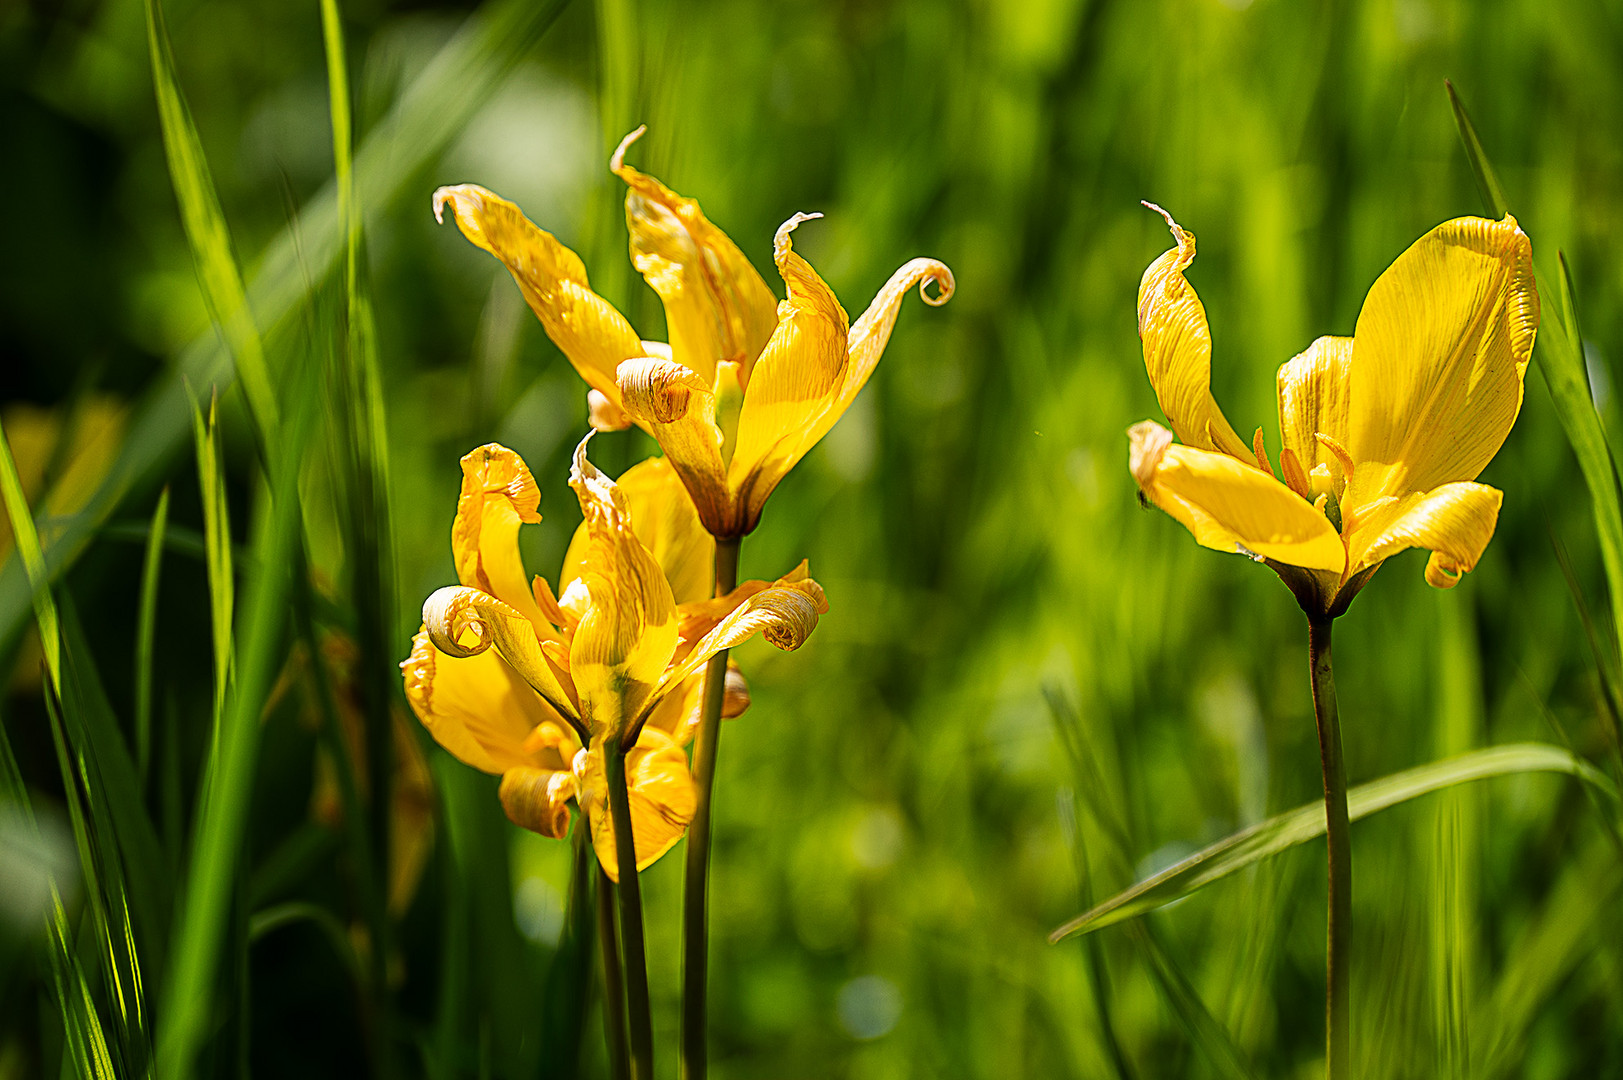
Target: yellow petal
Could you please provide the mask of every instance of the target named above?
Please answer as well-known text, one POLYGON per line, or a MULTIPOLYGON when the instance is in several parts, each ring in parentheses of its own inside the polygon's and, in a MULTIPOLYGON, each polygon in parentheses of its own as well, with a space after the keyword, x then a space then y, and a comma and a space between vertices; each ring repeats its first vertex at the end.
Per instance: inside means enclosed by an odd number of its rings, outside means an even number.
POLYGON ((627 185, 626 210, 633 263, 664 303, 672 360, 698 373, 708 387, 713 385, 718 361, 739 362, 743 380, 775 328, 777 300, 756 269, 725 234, 707 220, 696 201, 676 194, 657 180, 623 163, 626 150, 647 129, 639 127, 618 146, 610 167, 627 185))
POLYGON ((561 839, 567 835, 571 816, 569 801, 576 795, 576 780, 572 771, 519 766, 503 772, 499 790, 499 798, 509 819, 519 826, 547 837, 561 839))
POLYGON ((1244 461, 1252 460, 1251 452, 1227 420, 1211 393, 1211 338, 1204 307, 1183 273, 1195 258, 1195 237, 1177 224, 1167 212, 1151 203, 1144 204, 1164 217, 1177 244, 1149 266, 1142 277, 1138 297, 1138 323, 1145 364, 1153 388, 1174 432, 1187 446, 1220 451, 1244 461))
POLYGON ((1131 469, 1144 495, 1187 527, 1199 544, 1216 550, 1261 556, 1299 567, 1341 573, 1346 563, 1341 539, 1327 519, 1288 487, 1265 473, 1224 454, 1171 443, 1171 432, 1146 420, 1129 429, 1131 469))
POLYGON ((561 725, 565 722, 540 698, 527 682, 494 651, 483 651, 461 659, 435 649, 426 627, 414 637, 411 655, 401 664, 408 703, 435 741, 464 763, 493 775, 534 761, 525 744, 533 731, 544 724, 561 725))
POLYGON ((715 399, 696 373, 670 360, 652 355, 625 361, 618 370, 623 404, 629 415, 656 439, 670 464, 684 484, 706 530, 715 535, 728 535, 733 513, 722 456, 722 436, 713 419, 715 399))
POLYGON ((1450 482, 1474 480, 1503 443, 1520 409, 1524 376, 1540 318, 1529 240, 1509 215, 1501 222, 1462 217, 1442 224, 1416 242, 1383 273, 1370 290, 1356 324, 1348 449, 1357 466, 1350 495, 1355 506, 1382 496, 1428 491, 1450 482))
POLYGON ((621 361, 642 354, 638 336, 625 318, 610 304, 591 290, 583 263, 575 253, 529 221, 516 205, 475 184, 439 188, 432 197, 436 219, 442 221, 445 205, 450 204, 459 228, 470 242, 494 255, 508 268, 547 333, 590 387, 617 404, 620 398, 614 374, 621 361))
MULTIPOLYGON (((635 745, 626 755, 626 775, 637 868, 641 872, 677 843, 692 818, 697 803, 685 753, 664 730, 646 727, 635 745)), ((576 757, 576 773, 580 804, 588 815, 595 849, 605 873, 618 884, 619 877, 615 835, 607 794, 601 745, 596 745, 576 757)))
POLYGON ((803 222, 822 215, 797 213, 778 228, 773 255, 787 287, 788 298, 780 305, 777 327, 757 363, 746 390, 738 422, 738 442, 728 470, 728 481, 742 515, 732 535, 742 535, 753 529, 766 498, 807 449, 814 426, 839 397, 846 366, 849 318, 830 288, 792 246, 791 233, 803 222))
POLYGON ((1439 588, 1453 587, 1461 575, 1475 567, 1492 536, 1503 496, 1499 490, 1481 484, 1463 481, 1446 484, 1425 494, 1411 494, 1384 507, 1377 513, 1361 521, 1350 544, 1354 573, 1377 564, 1409 547, 1422 547, 1432 552, 1425 571, 1427 582, 1439 588))
POLYGON ((473 450, 461 459, 463 478, 452 533, 452 546, 459 582, 486 593, 521 611, 543 636, 552 636, 552 627, 538 606, 522 563, 518 543, 519 525, 541 523, 539 511, 540 491, 529 469, 517 453, 493 442, 473 450))
MULTIPOLYGON (((1303 473, 1310 474, 1322 463, 1334 474, 1338 476, 1343 468, 1335 454, 1316 437, 1321 434, 1344 446, 1348 438, 1350 379, 1353 338, 1325 336, 1314 341, 1309 348, 1281 366, 1277 378, 1278 408, 1284 448, 1292 453, 1303 473)), ((1312 497, 1311 491, 1302 491, 1303 496, 1312 497)))
POLYGON ((626 495, 585 457, 590 432, 576 448, 570 482, 580 501, 588 537, 582 577, 589 599, 570 646, 570 671, 588 730, 594 734, 619 734, 637 714, 672 657, 677 641, 677 616, 671 587, 656 560, 634 534, 626 495))
MULTIPOLYGON (((635 536, 654 557, 669 582, 677 605, 708 598, 713 591, 715 542, 712 536, 704 529, 685 487, 666 458, 650 458, 628 469, 615 483, 626 499, 635 536)), ((560 587, 566 590, 571 582, 583 576, 590 545, 588 529, 583 522, 572 538, 560 577, 560 587)))
POLYGON ((544 652, 530 620, 513 607, 477 589, 466 587, 447 587, 436 591, 424 602, 423 628, 438 651, 460 659, 478 656, 495 646, 502 660, 516 672, 556 711, 572 721, 579 716, 573 694, 544 652))

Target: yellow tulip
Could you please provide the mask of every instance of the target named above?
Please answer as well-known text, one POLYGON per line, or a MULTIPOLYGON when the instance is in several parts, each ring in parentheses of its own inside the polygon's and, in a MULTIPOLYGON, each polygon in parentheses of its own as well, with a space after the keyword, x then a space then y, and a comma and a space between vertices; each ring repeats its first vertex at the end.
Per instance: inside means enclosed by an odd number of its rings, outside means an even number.
POLYGON ((1210 390, 1211 341, 1204 308, 1183 274, 1195 256, 1195 238, 1158 207, 1168 222, 1176 244, 1146 270, 1140 288, 1137 315, 1147 371, 1172 431, 1148 420, 1130 428, 1130 468, 1144 496, 1183 523, 1203 546, 1249 555, 1277 570, 1311 616, 1337 616, 1385 559, 1410 547, 1430 549, 1426 581, 1445 589, 1474 567, 1494 532, 1502 494, 1474 481, 1504 442, 1517 416, 1539 318, 1530 241, 1508 214, 1502 222, 1465 217, 1441 224, 1416 242, 1377 279, 1367 296, 1352 338, 1322 337, 1278 370, 1278 405, 1282 442, 1277 475, 1268 458, 1260 427, 1249 448, 1226 419, 1210 390))
POLYGON ((670 342, 642 341, 621 313, 591 290, 580 257, 526 219, 515 205, 472 183, 438 189, 433 196, 436 218, 449 205, 464 236, 506 264, 544 329, 588 384, 591 422, 600 429, 620 429, 634 422, 652 434, 687 487, 709 534, 730 540, 753 531, 768 496, 788 471, 833 427, 871 375, 888 341, 902 300, 915 284, 926 303, 943 305, 954 291, 953 274, 941 262, 918 257, 896 271, 853 326, 830 288, 792 248, 791 234, 801 223, 821 215, 795 214, 777 230, 773 257, 789 294, 781 304, 731 239, 707 220, 698 205, 624 163, 625 150, 645 130, 640 128, 621 142, 610 167, 628 186, 626 209, 633 263, 663 302, 670 342), (925 291, 931 281, 938 286, 935 298, 925 291))
MULTIPOLYGON (((714 549, 676 475, 664 459, 644 461, 613 483, 586 459, 587 436, 576 449, 571 481, 585 518, 567 551, 558 594, 540 577, 528 580, 516 544, 520 525, 539 522, 540 489, 519 454, 493 443, 462 458, 463 483, 451 536, 460 585, 437 590, 425 603, 422 628, 403 667, 407 700, 436 741, 465 764, 502 777, 499 796, 511 821, 545 836, 563 837, 571 824, 571 800, 585 812, 603 869, 618 881, 618 866, 604 780, 605 748, 624 745, 637 863, 642 870, 675 844, 693 815, 695 798, 684 749, 697 726, 706 662, 759 632, 780 648, 797 649, 827 609, 822 591, 801 566, 776 582, 749 581, 724 597, 709 600, 707 572, 714 549)), ((735 716, 749 704, 741 676, 730 669, 724 715, 735 716)))

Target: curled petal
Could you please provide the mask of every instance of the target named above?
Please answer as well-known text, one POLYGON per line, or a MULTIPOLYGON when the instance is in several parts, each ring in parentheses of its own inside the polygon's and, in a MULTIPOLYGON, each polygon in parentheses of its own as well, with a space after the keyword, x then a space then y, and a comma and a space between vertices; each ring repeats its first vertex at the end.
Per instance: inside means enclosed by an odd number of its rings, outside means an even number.
POLYGON ((617 371, 617 378, 626 412, 635 419, 651 425, 669 425, 686 416, 694 393, 705 394, 710 388, 697 373, 671 360, 652 357, 640 357, 623 362, 617 371))
MULTIPOLYGON (((641 872, 677 843, 693 816, 697 800, 684 751, 667 733, 657 728, 645 728, 635 745, 626 754, 626 776, 637 868, 641 872)), ((617 883, 619 879, 615 834, 608 801, 601 744, 576 755, 575 768, 579 801, 590 822, 594 847, 605 873, 617 883)))
POLYGON ((1503 496, 1499 490, 1481 484, 1463 481, 1446 484, 1424 495, 1416 494, 1397 501, 1363 520, 1353 541, 1354 572, 1377 564, 1409 547, 1422 547, 1432 552, 1426 568, 1426 581, 1438 588, 1452 587, 1462 574, 1474 568, 1492 537, 1503 496))
POLYGON ((530 620, 513 607, 475 588, 447 587, 436 591, 424 602, 423 627, 436 649, 454 658, 476 657, 495 645, 503 661, 516 671, 553 709, 573 723, 580 717, 572 696, 545 655, 530 620))
POLYGON ((494 442, 473 450, 461 459, 463 478, 452 533, 452 546, 459 580, 463 585, 485 592, 520 610, 535 626, 538 633, 550 636, 552 628, 535 602, 518 548, 519 525, 539 523, 540 491, 529 469, 517 453, 494 442))
POLYGON ((1186 526, 1202 546, 1311 569, 1340 573, 1347 563, 1340 536, 1323 514, 1278 480, 1225 454, 1172 443, 1166 430, 1146 420, 1129 430, 1131 468, 1144 496, 1186 526))
POLYGON ((626 213, 633 264, 663 301, 673 359, 699 373, 708 386, 713 384, 717 362, 730 361, 741 364, 744 378, 775 327, 776 299, 758 272, 727 235, 708 221, 696 201, 676 194, 659 181, 624 164, 625 151, 646 129, 640 128, 627 136, 613 156, 610 168, 627 184, 626 213))
POLYGON ((521 827, 550 838, 561 839, 567 835, 571 817, 569 802, 576 794, 576 781, 572 771, 544 769, 524 766, 510 769, 503 773, 499 789, 499 798, 508 818, 521 827))
POLYGON ((685 659, 689 650, 718 624, 732 614, 749 599, 770 588, 787 587, 798 589, 810 598, 818 615, 828 612, 826 596, 820 584, 810 577, 808 562, 803 560, 793 570, 773 582, 750 580, 741 583, 725 596, 685 603, 679 609, 680 639, 676 655, 678 661, 685 659))
POLYGON ((534 732, 545 727, 560 727, 565 721, 537 695, 530 685, 494 651, 480 652, 468 657, 457 657, 436 649, 426 627, 414 636, 411 655, 401 665, 407 702, 437 743, 464 763, 491 774, 541 762, 529 744, 534 732))
POLYGON ((1146 201, 1145 206, 1162 215, 1172 232, 1176 246, 1163 254, 1143 273, 1138 296, 1138 325, 1147 372, 1159 402, 1177 436, 1188 446, 1224 452, 1246 462, 1252 455, 1219 408, 1211 392, 1211 338, 1204 307, 1183 274, 1195 258, 1195 238, 1161 208, 1146 201))
POLYGON ((584 266, 578 255, 529 221, 514 204, 475 184, 439 188, 432 197, 436 219, 442 221, 444 208, 449 205, 465 238, 498 258, 508 268, 546 332, 591 388, 617 402, 619 393, 614 374, 621 361, 643 354, 636 332, 614 307, 591 290, 584 266))
POLYGON ((1499 221, 1461 217, 1438 226, 1400 255, 1372 286, 1357 321, 1351 379, 1351 415, 1348 448, 1359 469, 1348 495, 1355 506, 1385 495, 1398 496, 1428 491, 1451 482, 1474 480, 1503 443, 1520 410, 1524 378, 1540 318, 1530 242, 1511 216, 1499 221))
POLYGON ((819 614, 819 603, 825 611, 826 604, 814 582, 772 586, 751 596, 700 640, 682 661, 671 668, 661 680, 655 699, 699 670, 715 653, 733 648, 759 633, 776 647, 788 651, 799 648, 815 628, 819 614))
POLYGON ((722 436, 713 419, 715 398, 694 372, 660 357, 642 357, 621 364, 619 376, 626 411, 653 435, 688 492, 706 530, 715 535, 726 535, 732 505, 722 455, 722 436))

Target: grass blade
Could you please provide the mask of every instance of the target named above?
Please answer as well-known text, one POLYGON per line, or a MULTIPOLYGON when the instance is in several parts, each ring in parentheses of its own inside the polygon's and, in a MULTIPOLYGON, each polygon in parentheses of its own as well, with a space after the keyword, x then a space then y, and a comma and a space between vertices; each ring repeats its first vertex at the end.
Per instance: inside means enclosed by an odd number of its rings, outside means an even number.
MULTIPOLYGON (((1073 934, 1096 931, 1175 901, 1256 862, 1322 836, 1325 830, 1324 807, 1318 801, 1276 816, 1211 845, 1065 923, 1049 935, 1053 943, 1073 934)), ((1349 792, 1350 816, 1355 821, 1419 796, 1476 780, 1530 772, 1557 772, 1572 775, 1617 798, 1611 782, 1591 765, 1567 751, 1542 743, 1522 743, 1493 747, 1411 769, 1360 785, 1349 792)))
POLYGON ((1450 80, 1445 80, 1445 87, 1468 160, 1485 205, 1494 218, 1503 218, 1508 212, 1508 204, 1502 187, 1484 149, 1462 101, 1450 80))
POLYGON ((231 642, 234 596, 229 522, 225 488, 220 459, 216 421, 216 400, 211 398, 206 421, 197 404, 193 403, 193 434, 205 531, 205 557, 209 587, 215 683, 213 722, 216 736, 223 716, 231 663, 231 642))
POLYGON ((139 604, 134 674, 135 688, 134 714, 135 722, 137 771, 144 788, 150 767, 153 645, 156 614, 158 585, 168 521, 169 489, 166 485, 161 494, 150 527, 145 554, 139 604))
MULTIPOLYGON (((53 690, 60 692, 61 675, 60 640, 57 611, 49 588, 49 576, 35 523, 32 517, 4 428, 0 424, 0 491, 11 526, 16 550, 25 569, 49 677, 53 690)), ((0 632, 0 639, 9 636, 0 632)))

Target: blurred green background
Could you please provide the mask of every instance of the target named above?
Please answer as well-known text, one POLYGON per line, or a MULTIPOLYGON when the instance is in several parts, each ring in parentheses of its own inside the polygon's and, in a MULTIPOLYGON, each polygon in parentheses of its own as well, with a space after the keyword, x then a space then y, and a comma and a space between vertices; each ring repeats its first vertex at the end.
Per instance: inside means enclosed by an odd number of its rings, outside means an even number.
MULTIPOLYGON (((1366 288, 1409 243, 1443 219, 1484 212, 1442 82, 1460 90, 1546 277, 1563 249, 1572 271, 1595 407, 1615 434, 1623 168, 1623 6, 1591 0, 801 2, 348 2, 342 3, 384 416, 394 568, 380 605, 387 656, 330 647, 336 677, 393 692, 423 598, 454 579, 448 541, 463 452, 493 439, 521 451, 541 484, 546 521, 523 536, 528 568, 552 580, 580 513, 566 490, 567 455, 584 430, 584 390, 496 262, 431 217, 436 185, 475 181, 512 199, 584 257, 594 284, 649 339, 665 336, 658 299, 631 270, 612 148, 638 122, 650 126, 630 160, 701 203, 768 277, 773 229, 794 211, 824 211, 795 241, 855 314, 906 258, 933 255, 955 270, 958 295, 939 311, 908 300, 885 358, 853 410, 781 487, 742 552, 744 576, 772 578, 807 556, 832 608, 802 651, 742 650, 754 708, 723 731, 713 865, 712 1060, 716 1077, 1308 1077, 1323 1066, 1323 844, 1308 844, 1135 923, 1051 947, 1045 935, 1069 916, 1205 844, 1320 793, 1302 615, 1267 570, 1198 548, 1172 519, 1137 505, 1123 429, 1158 412, 1135 339, 1136 282, 1170 238, 1138 199, 1160 202, 1201 239, 1191 274, 1212 319, 1215 394, 1242 433, 1262 424, 1277 452, 1274 370, 1321 333, 1350 334, 1366 288)), ((228 503, 241 577, 253 570, 252 523, 265 502, 253 435, 220 355, 164 159, 142 4, 133 0, 23 0, 0 6, 0 148, 17 191, 0 238, 0 414, 59 566, 69 652, 98 677, 118 729, 133 740, 137 612, 148 520, 165 485, 172 501, 152 657, 153 763, 140 793, 165 862, 145 872, 178 881, 209 736, 212 669, 201 499, 181 384, 220 388, 228 503)), ((1623 1075, 1623 853, 1587 791, 1567 776, 1493 779, 1396 808, 1355 826, 1355 1049, 1366 1077, 1623 1075)), ((1497 534, 1479 568, 1451 593, 1426 588, 1417 552, 1389 564, 1337 626, 1338 687, 1353 784, 1475 747, 1537 738, 1607 762, 1615 750, 1583 611, 1593 612, 1599 656, 1617 655, 1589 500, 1537 359, 1518 426, 1482 479, 1506 492, 1497 534)), ((341 482, 335 401, 318 374, 344 333, 326 61, 317 2, 173 0, 165 8, 174 54, 286 415, 312 414, 299 488, 319 636, 356 635, 356 503, 341 482)), ((589 945, 568 916, 572 849, 507 825, 490 779, 440 752, 412 722, 433 785, 397 776, 395 830, 418 840, 423 871, 393 911, 386 1038, 396 1076, 606 1076, 589 945)), ((377 1001, 342 957, 369 952, 350 833, 336 824, 308 693, 309 655, 291 622, 273 657, 279 690, 264 723, 200 1074, 321 1077, 371 1074, 377 1001)), ((10 683, 2 718, 42 832, 0 805, 0 1078, 72 1075, 41 916, 38 865, 77 881, 67 795, 42 694, 28 589, 13 557, 0 584, 10 683)), ((644 874, 660 1075, 675 1076, 681 850, 644 874)), ((109 1034, 117 1028, 82 885, 65 897, 77 953, 109 1034)), ((141 951, 146 1011, 116 1073, 144 1073, 143 1034, 162 1027, 163 960, 141 951)), ((637 432, 597 438, 593 458, 613 474, 656 450, 637 432)), ((138 945, 170 934, 167 909, 135 926, 138 945)))

